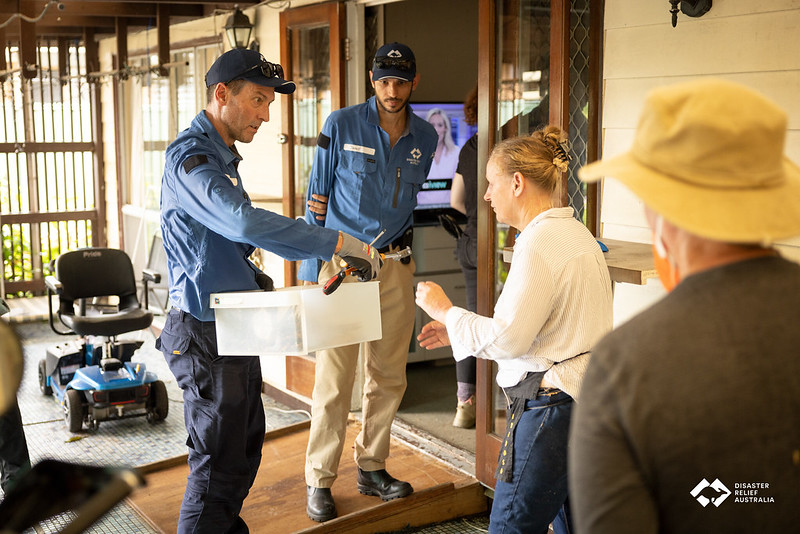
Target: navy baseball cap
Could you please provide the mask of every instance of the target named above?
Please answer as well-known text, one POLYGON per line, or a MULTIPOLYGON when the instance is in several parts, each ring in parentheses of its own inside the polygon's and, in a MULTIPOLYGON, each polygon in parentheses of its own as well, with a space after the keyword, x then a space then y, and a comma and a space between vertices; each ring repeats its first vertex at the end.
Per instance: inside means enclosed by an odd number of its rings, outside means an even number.
POLYGON ((217 58, 209 69, 205 77, 207 87, 220 83, 227 83, 240 78, 267 87, 273 87, 277 93, 290 94, 296 90, 295 82, 285 80, 283 69, 280 64, 268 62, 258 51, 241 48, 236 48, 226 52, 217 58))
POLYGON ((374 57, 372 68, 372 80, 376 81, 386 78, 396 78, 412 82, 416 74, 416 66, 414 54, 409 47, 400 43, 395 42, 386 44, 379 48, 374 57))

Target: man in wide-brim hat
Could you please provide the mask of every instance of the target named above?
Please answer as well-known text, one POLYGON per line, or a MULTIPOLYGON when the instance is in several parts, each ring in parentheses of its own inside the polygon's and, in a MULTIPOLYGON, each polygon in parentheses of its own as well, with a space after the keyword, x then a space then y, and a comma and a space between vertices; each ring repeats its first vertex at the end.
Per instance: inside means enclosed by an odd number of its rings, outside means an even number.
POLYGON ((800 169, 783 155, 787 118, 780 108, 757 92, 732 82, 704 79, 652 90, 645 103, 630 151, 586 166, 578 174, 586 182, 609 176, 619 180, 643 201, 651 230, 656 268, 669 293, 661 300, 605 337, 595 348, 572 423, 570 447, 570 490, 577 531, 590 533, 619 532, 731 532, 754 528, 767 532, 789 532, 800 523, 800 384, 800 266, 781 257, 773 246, 776 241, 800 234, 800 169))

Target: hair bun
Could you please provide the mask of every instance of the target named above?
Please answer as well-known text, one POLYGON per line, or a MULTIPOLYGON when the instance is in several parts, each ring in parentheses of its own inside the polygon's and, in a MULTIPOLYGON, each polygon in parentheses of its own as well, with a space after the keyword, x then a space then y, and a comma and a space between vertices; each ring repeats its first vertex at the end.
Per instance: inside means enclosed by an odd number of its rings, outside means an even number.
POLYGON ((558 155, 553 159, 553 163, 559 171, 564 172, 566 172, 568 168, 568 160, 563 159, 558 155))

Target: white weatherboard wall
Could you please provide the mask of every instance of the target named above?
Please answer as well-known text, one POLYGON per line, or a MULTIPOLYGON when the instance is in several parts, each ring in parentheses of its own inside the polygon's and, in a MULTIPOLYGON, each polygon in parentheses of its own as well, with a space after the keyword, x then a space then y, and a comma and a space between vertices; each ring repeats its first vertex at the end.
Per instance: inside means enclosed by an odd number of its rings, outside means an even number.
MULTIPOLYGON (((653 88, 709 76, 735 81, 756 89, 772 99, 789 114, 789 127, 786 142, 786 154, 796 162, 800 162, 800 57, 800 0, 766 0, 759 2, 715 0, 711 10, 701 18, 691 18, 679 13, 677 27, 672 28, 668 1, 606 0, 605 9, 603 108, 603 157, 609 157, 627 150, 631 145, 639 115, 647 93, 653 88)), ((610 179, 603 182, 601 211, 602 237, 650 243, 651 236, 644 217, 642 203, 618 182, 610 179)), ((658 280, 651 280, 646 287, 618 283, 615 290, 615 324, 621 323, 662 296, 663 291, 658 280)), ((782 243, 781 251, 790 258, 800 258, 800 239, 782 243)))

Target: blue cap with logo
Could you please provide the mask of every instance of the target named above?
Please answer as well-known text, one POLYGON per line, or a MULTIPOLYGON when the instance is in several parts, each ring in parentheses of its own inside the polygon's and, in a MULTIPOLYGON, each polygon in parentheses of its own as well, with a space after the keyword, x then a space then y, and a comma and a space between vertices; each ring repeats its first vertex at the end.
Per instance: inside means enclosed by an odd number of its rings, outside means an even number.
POLYGON ((283 69, 280 64, 268 62, 258 51, 241 48, 236 48, 226 52, 217 58, 207 72, 205 79, 207 88, 218 83, 228 83, 234 80, 243 79, 267 87, 273 87, 277 93, 288 94, 295 92, 296 86, 294 82, 285 80, 283 69))
POLYGON ((416 74, 416 64, 414 54, 409 47, 400 43, 395 42, 386 44, 379 48, 374 57, 372 68, 372 80, 377 81, 386 78, 395 78, 408 81, 412 81, 416 74))

